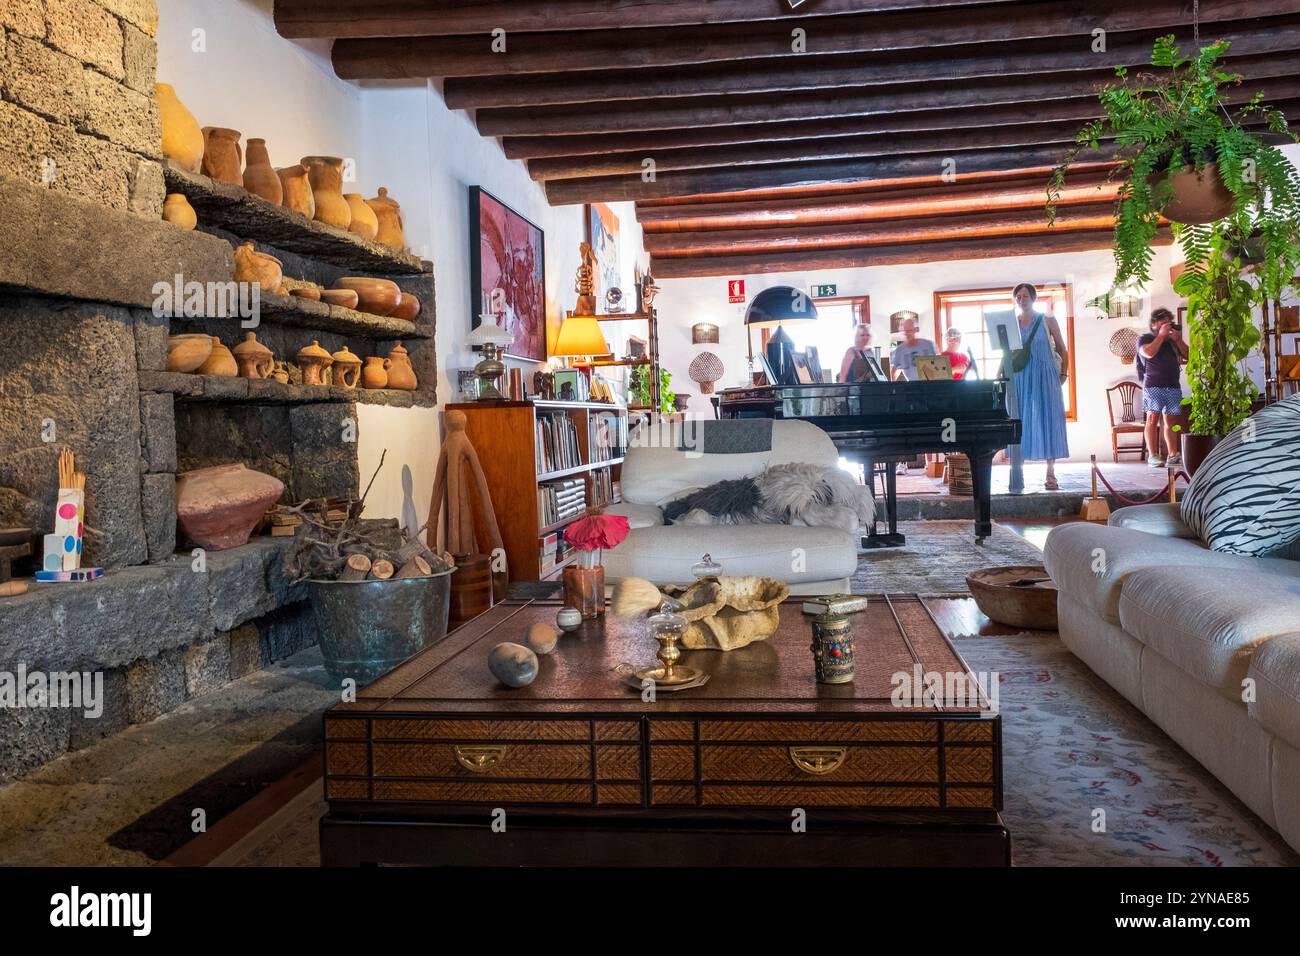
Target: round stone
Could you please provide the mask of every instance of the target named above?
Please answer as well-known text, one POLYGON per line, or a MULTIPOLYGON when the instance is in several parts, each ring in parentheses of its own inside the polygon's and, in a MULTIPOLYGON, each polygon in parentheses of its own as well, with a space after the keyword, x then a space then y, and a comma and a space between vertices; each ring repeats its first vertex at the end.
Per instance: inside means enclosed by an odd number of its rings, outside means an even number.
POLYGON ((538 674, 539 666, 537 655, 527 647, 511 642, 504 642, 495 646, 489 654, 488 665, 493 675, 506 685, 515 688, 526 686, 532 683, 538 674))
POLYGON ((535 623, 529 627, 525 641, 525 646, 537 654, 542 655, 550 653, 556 646, 559 634, 553 626, 544 622, 535 623))
POLYGON ((578 629, 582 623, 582 616, 580 611, 574 608, 570 608, 566 607, 561 609, 556 616, 556 624, 565 632, 572 632, 578 629))

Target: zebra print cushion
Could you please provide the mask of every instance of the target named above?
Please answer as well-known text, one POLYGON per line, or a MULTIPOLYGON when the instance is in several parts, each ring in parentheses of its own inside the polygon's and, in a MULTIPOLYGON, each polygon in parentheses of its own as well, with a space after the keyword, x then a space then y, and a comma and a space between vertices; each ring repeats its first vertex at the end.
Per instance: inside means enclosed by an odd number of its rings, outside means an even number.
POLYGON ((1300 394, 1267 407, 1242 424, 1214 448, 1197 471, 1180 505, 1183 519, 1213 550, 1255 556, 1268 555, 1300 539, 1300 394))

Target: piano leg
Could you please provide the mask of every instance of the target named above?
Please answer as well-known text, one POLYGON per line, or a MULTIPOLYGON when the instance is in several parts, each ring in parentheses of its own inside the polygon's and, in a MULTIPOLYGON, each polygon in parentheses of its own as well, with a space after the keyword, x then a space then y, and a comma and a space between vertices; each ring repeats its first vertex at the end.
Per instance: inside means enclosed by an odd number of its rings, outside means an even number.
POLYGON ((975 523, 975 534, 977 543, 982 543, 983 539, 991 535, 991 465, 996 454, 995 450, 967 451, 970 463, 975 523))
MULTIPOLYGON (((884 469, 886 504, 887 533, 881 534, 876 532, 874 521, 869 535, 861 537, 861 545, 863 549, 875 549, 901 547, 906 543, 905 536, 897 531, 897 493, 895 460, 888 460, 884 469)), ((866 473, 870 476, 874 489, 874 465, 869 462, 866 473)))

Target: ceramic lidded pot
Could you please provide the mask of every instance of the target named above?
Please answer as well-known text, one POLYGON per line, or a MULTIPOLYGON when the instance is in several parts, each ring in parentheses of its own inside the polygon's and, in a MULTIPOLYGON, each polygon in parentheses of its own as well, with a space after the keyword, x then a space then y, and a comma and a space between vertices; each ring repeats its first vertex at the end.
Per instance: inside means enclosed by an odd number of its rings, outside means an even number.
POLYGON ((367 389, 384 389, 388 387, 387 359, 380 356, 368 356, 361 377, 361 385, 367 389))
POLYGON ((378 223, 378 230, 375 240, 381 244, 399 251, 404 251, 406 247, 404 232, 404 221, 399 203, 389 197, 387 187, 380 187, 377 196, 366 201, 376 215, 378 223))
POLYGON ((240 146, 240 132, 232 129, 215 127, 203 127, 204 149, 202 163, 202 172, 214 180, 238 186, 243 186, 242 167, 242 152, 240 146))
POLYGON ((243 341, 236 345, 232 352, 238 366, 240 376, 249 379, 265 379, 271 376, 275 363, 273 352, 257 340, 255 331, 247 331, 243 341))
POLYGON ((196 370, 197 374, 225 377, 234 377, 238 375, 238 365, 232 353, 216 336, 211 336, 212 350, 210 355, 196 370))
POLYGON ((315 217, 315 200, 306 167, 299 163, 275 170, 282 186, 282 206, 300 213, 311 219, 315 217))
POLYGON ((352 216, 351 207, 342 194, 343 161, 340 157, 318 156, 302 157, 301 163, 307 170, 313 193, 315 207, 314 220, 345 230, 350 227, 352 216))
POLYGON ((168 337, 168 356, 166 366, 167 371, 173 372, 190 373, 194 372, 206 362, 213 350, 213 337, 206 334, 175 334, 168 337))
POLYGON ((366 239, 374 239, 378 230, 378 220, 374 211, 360 194, 352 193, 344 196, 350 208, 352 215, 349 231, 366 239))
POLYGON ((327 385, 325 373, 332 363, 333 359, 330 353, 320 346, 318 340, 313 340, 310 346, 300 349, 296 356, 296 363, 302 371, 302 385, 327 385))
POLYGON ((283 273, 281 261, 277 257, 255 251, 252 242, 239 245, 234 254, 235 266, 235 278, 237 282, 255 283, 260 285, 263 293, 275 293, 282 283, 283 273))
POLYGON ((245 190, 275 205, 281 205, 283 197, 283 186, 277 173, 271 164, 265 140, 261 138, 251 138, 247 141, 246 164, 243 175, 243 183, 245 190))
POLYGON ((279 479, 247 468, 240 463, 200 469, 182 473, 177 478, 176 491, 178 524, 184 536, 195 545, 211 550, 224 550, 245 544, 254 528, 268 509, 283 493, 284 485, 279 479))
POLYGON ((359 383, 362 364, 361 359, 353 353, 346 346, 331 356, 333 363, 331 370, 332 385, 349 389, 355 389, 359 383))
POLYGON ((181 102, 170 84, 155 83, 155 94, 159 107, 162 129, 162 153, 187 171, 196 173, 200 171, 204 150, 204 134, 196 119, 181 102))
POLYGON ((388 377, 388 388, 404 390, 415 390, 417 386, 417 379, 406 349, 399 344, 393 347, 389 354, 387 363, 388 377))
POLYGON ((356 308, 361 311, 383 317, 389 316, 401 304, 402 292, 395 282, 380 278, 354 277, 343 277, 334 282, 334 289, 347 289, 355 291, 360 299, 356 308))
POLYGON ((178 193, 167 194, 164 204, 162 219, 188 231, 195 229, 198 216, 185 195, 178 193))

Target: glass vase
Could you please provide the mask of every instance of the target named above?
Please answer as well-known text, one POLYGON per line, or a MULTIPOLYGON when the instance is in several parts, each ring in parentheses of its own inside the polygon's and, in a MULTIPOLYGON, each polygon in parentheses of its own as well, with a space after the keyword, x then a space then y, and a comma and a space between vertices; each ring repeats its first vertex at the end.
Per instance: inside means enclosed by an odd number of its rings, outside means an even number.
POLYGON ((587 567, 580 564, 572 564, 563 570, 563 600, 564 606, 577 609, 585 621, 604 616, 605 608, 604 570, 602 565, 587 567))

